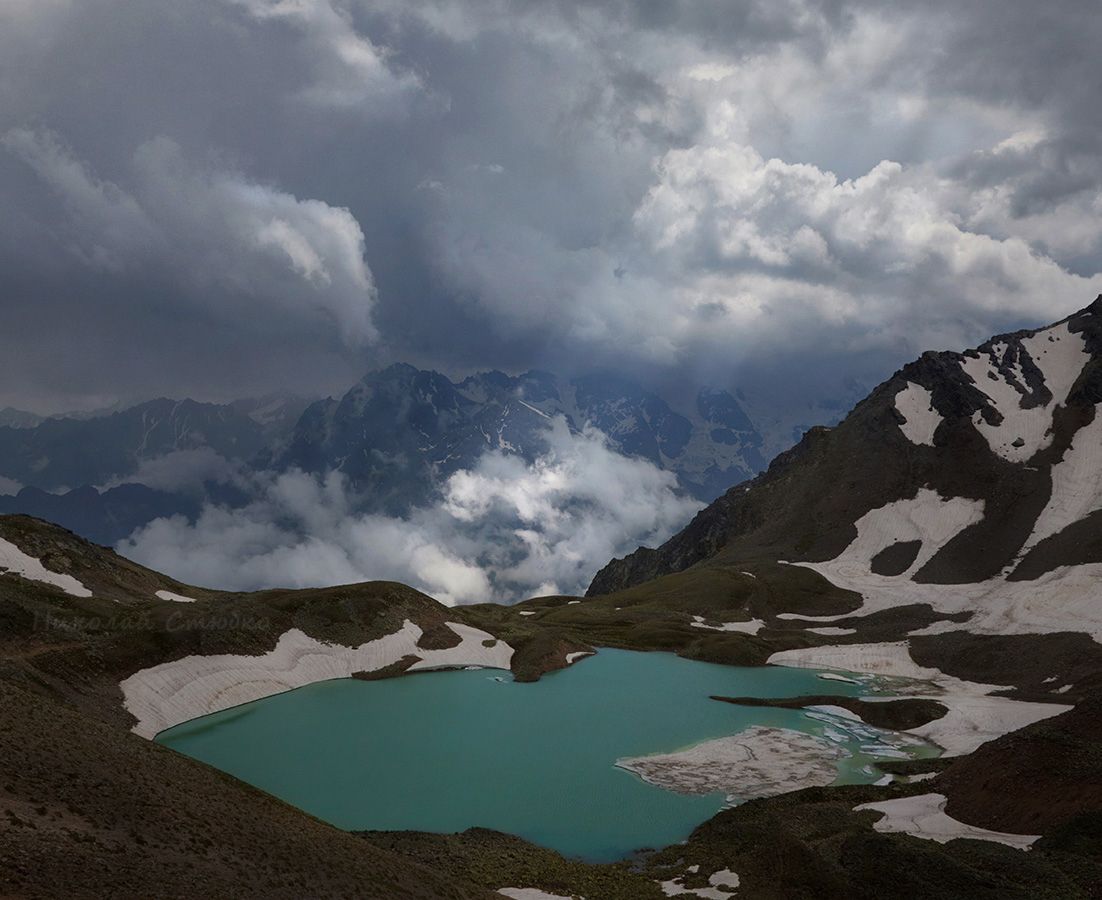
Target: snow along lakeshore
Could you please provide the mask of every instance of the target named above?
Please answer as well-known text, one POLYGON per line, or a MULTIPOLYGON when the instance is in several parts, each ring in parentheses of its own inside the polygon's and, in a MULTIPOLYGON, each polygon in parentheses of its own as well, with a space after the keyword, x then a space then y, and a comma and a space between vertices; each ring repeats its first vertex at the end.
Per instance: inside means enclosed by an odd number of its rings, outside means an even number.
POLYGON ((274 649, 258 656, 234 655, 191 656, 139 671, 120 683, 126 709, 138 720, 132 731, 150 740, 162 730, 208 714, 324 680, 350 677, 355 673, 376 671, 412 655, 420 658, 407 671, 474 666, 509 670, 514 649, 483 630, 458 623, 444 623, 462 639, 456 647, 429 651, 417 646, 423 629, 407 620, 399 631, 355 647, 321 642, 294 628, 281 635, 274 649), (492 646, 484 646, 483 641, 494 642, 492 646))
POLYGON ((753 725, 735 735, 702 742, 678 752, 619 759, 616 765, 659 787, 687 794, 725 793, 729 803, 775 795, 808 787, 829 785, 838 778, 837 762, 848 755, 844 749, 826 740, 795 730, 753 725))
MULTIPOLYGON (((945 757, 970 753, 985 742, 1038 721, 1071 710, 1071 705, 1025 702, 989 695, 994 691, 1007 689, 1005 685, 993 685, 964 681, 935 669, 918 666, 910 655, 907 642, 826 646, 783 651, 771 655, 767 663, 806 668, 839 670, 902 678, 928 683, 934 689, 928 691, 920 684, 900 692, 910 696, 936 700, 948 708, 947 715, 907 731, 943 747, 945 757)), ((889 702, 895 697, 861 698, 866 702, 889 702)))

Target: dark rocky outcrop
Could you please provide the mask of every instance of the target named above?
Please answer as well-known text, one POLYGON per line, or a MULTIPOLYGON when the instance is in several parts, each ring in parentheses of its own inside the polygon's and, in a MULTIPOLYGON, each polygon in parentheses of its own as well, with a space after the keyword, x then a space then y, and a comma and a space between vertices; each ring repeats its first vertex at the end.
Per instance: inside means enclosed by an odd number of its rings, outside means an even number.
POLYGON ((0 679, 0 894, 6 897, 252 897, 261 898, 350 897, 472 900, 489 894, 451 872, 444 873, 359 840, 217 770, 80 714, 66 705, 0 679))
POLYGON ((984 745, 970 755, 954 762, 939 778, 938 789, 950 798, 945 811, 954 818, 997 831, 1039 834, 1066 827, 1084 816, 1102 817, 1102 692, 1096 691, 1067 712, 1006 735, 984 745))
POLYGON ((947 708, 938 701, 924 698, 903 698, 881 702, 867 702, 859 698, 836 695, 808 695, 788 698, 766 698, 711 696, 713 700, 744 706, 795 709, 826 705, 840 707, 856 714, 866 723, 878 728, 893 730, 910 730, 942 717, 946 714, 947 708))

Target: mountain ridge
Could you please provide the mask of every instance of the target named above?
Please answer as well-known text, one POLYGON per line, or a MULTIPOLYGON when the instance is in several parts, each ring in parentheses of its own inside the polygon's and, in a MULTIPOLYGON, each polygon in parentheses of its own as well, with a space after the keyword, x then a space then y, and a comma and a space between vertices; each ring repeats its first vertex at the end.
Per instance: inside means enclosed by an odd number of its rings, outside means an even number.
MULTIPOLYGON (((956 537, 955 545, 941 549, 914 574, 918 581, 970 583, 997 576, 1026 544, 1032 528, 1053 495, 1050 472, 1071 448, 1075 435, 1099 420, 1094 408, 1102 398, 1102 296, 1083 309, 1046 327, 997 336, 966 352, 927 352, 886 379, 836 427, 810 429, 796 446, 775 458, 767 470, 746 484, 736 486, 699 513, 687 528, 657 549, 641 548, 623 559, 612 561, 596 575, 587 594, 597 595, 684 570, 722 552, 818 562, 833 558, 856 537, 855 522, 876 507, 911 497, 924 485, 937 486, 943 495, 983 501, 986 514, 956 537), (1023 343, 1044 335, 1044 344, 1059 343, 1052 331, 1066 325, 1069 343, 1082 334, 1082 366, 1069 383, 1066 376, 1056 386, 1064 392, 1056 401, 1023 343), (916 401, 912 385, 931 395, 926 407, 916 401), (966 368, 979 375, 982 365, 991 373, 979 385, 966 368), (1021 398, 1019 408, 1008 407, 1008 388, 1021 398), (807 515, 821 527, 817 536, 808 535, 807 515), (811 472, 818 472, 819 485, 810 484, 811 472), (997 394, 1003 409, 981 386, 997 394), (1021 410, 1030 418, 1019 422, 1021 410)), ((1071 550, 1057 534, 1048 536, 1008 573, 1011 579, 1052 570, 1060 559, 1071 561, 1071 550)), ((1102 561, 1092 542, 1079 563, 1102 561)))
POLYGON ((427 499, 435 484, 461 468, 470 468, 486 450, 514 452, 531 461, 547 450, 544 438, 548 420, 561 415, 574 433, 589 425, 600 431, 618 453, 645 459, 676 474, 684 490, 702 500, 758 471, 764 464, 761 452, 762 438, 732 394, 702 388, 695 413, 679 413, 657 394, 615 373, 593 373, 566 380, 539 370, 512 376, 496 370, 475 373, 456 383, 440 373, 400 363, 367 374, 339 399, 328 398, 309 406, 286 445, 264 461, 278 470, 298 468, 308 472, 342 471, 357 490, 372 502, 398 513, 427 499), (394 490, 394 482, 405 479, 410 485, 394 490))
POLYGON ((207 448, 227 459, 247 459, 257 454, 279 431, 289 418, 297 419, 296 408, 306 401, 292 395, 220 404, 184 399, 157 398, 102 415, 79 418, 59 416, 45 418, 32 427, 0 426, 0 474, 22 484, 52 491, 117 483, 137 474, 142 463, 175 452, 207 448))
POLYGON ((777 436, 758 431, 741 399, 726 391, 702 387, 683 410, 627 376, 600 370, 567 379, 539 369, 513 375, 496 370, 473 373, 458 381, 402 362, 364 373, 344 394, 312 401, 281 394, 220 404, 162 398, 80 417, 53 416, 24 427, 0 427, 0 512, 35 514, 61 523, 100 543, 116 543, 156 518, 180 515, 192 522, 205 502, 233 508, 249 502, 250 477, 299 470, 321 477, 340 472, 354 510, 400 517, 438 501, 447 479, 458 470, 474 468, 487 451, 519 456, 529 464, 548 453, 553 421, 561 416, 571 433, 600 432, 612 452, 644 460, 677 476, 677 491, 704 502, 758 471, 777 436))

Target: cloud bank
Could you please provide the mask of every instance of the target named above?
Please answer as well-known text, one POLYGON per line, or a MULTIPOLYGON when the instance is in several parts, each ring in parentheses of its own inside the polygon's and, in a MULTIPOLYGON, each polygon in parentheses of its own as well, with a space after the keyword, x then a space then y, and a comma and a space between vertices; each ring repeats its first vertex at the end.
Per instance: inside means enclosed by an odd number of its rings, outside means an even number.
POLYGON ((1102 290, 1102 99, 1101 17, 1087 0, 1042 7, 1020 0, 873 4, 863 0, 752 0, 747 3, 527 0, 220 0, 74 3, 55 1, 0 9, 0 262, 8 276, 7 326, 0 336, 0 402, 62 409, 138 392, 223 398, 281 387, 331 392, 387 361, 405 360, 443 370, 614 367, 664 382, 707 380, 723 387, 777 384, 779 369, 796 394, 832 391, 836 373, 874 382, 923 349, 963 347, 994 332, 1060 318, 1102 290))
POLYGON ((625 458, 610 450, 600 432, 571 433, 561 418, 548 430, 548 452, 529 467, 522 459, 496 451, 486 453, 473 469, 457 472, 444 484, 440 501, 403 519, 355 514, 355 502, 338 472, 319 478, 299 472, 257 476, 253 486, 258 498, 241 510, 207 505, 193 525, 181 517, 155 520, 118 545, 119 553, 188 583, 233 590, 249 590, 273 587, 314 587, 380 579, 403 581, 450 605, 485 601, 514 602, 529 596, 583 592, 598 567, 644 543, 661 541, 684 525, 701 504, 677 494, 675 477, 644 460, 625 458))
POLYGON ((265 315, 291 315, 309 323, 314 313, 333 322, 348 342, 363 342, 376 337, 371 317, 376 291, 364 254, 363 232, 347 209, 334 208, 316 200, 303 200, 221 168, 198 169, 184 161, 180 148, 171 139, 157 138, 138 146, 131 164, 134 193, 98 178, 51 133, 18 128, 5 133, 0 143, 25 162, 56 195, 65 212, 58 225, 66 235, 66 249, 91 268, 115 272, 148 264, 161 265, 209 304, 210 311, 240 324, 265 315))

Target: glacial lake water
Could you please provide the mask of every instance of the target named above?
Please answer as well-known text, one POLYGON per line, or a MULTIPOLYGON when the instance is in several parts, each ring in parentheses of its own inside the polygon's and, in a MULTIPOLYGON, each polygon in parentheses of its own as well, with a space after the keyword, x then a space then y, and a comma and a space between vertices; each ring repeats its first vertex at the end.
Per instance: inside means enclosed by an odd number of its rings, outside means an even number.
POLYGON ((412 830, 455 833, 476 825, 510 833, 590 862, 615 860, 644 847, 661 847, 681 840, 725 805, 724 795, 687 796, 656 787, 613 765, 618 758, 675 751, 701 741, 730 735, 756 724, 828 736, 854 753, 839 765, 839 783, 871 782, 880 776, 861 747, 870 744, 800 710, 741 707, 708 699, 710 694, 767 697, 828 693, 855 696, 869 687, 819 679, 814 671, 779 667, 738 668, 684 660, 672 654, 603 650, 533 684, 514 683, 508 673, 486 670, 426 672, 382 681, 335 680, 315 684, 181 724, 158 735, 158 742, 221 769, 339 827, 351 830, 412 830))

